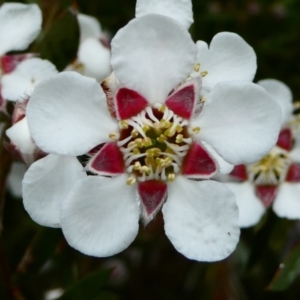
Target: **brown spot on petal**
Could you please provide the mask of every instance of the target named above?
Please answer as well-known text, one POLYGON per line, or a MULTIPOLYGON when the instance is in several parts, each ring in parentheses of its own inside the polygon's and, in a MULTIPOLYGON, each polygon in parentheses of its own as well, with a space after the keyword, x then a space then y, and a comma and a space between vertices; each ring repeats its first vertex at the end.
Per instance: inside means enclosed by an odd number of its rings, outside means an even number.
POLYGON ((292 132, 290 128, 286 128, 282 129, 279 135, 277 142, 277 146, 278 146, 288 151, 289 151, 292 149, 293 143, 292 132))
POLYGON ((256 186, 256 193, 259 198, 262 202, 267 209, 273 202, 276 196, 277 192, 278 186, 274 185, 260 185, 256 186))
POLYGON ((300 165, 298 164, 291 164, 289 168, 287 173, 286 180, 288 182, 300 182, 300 165))

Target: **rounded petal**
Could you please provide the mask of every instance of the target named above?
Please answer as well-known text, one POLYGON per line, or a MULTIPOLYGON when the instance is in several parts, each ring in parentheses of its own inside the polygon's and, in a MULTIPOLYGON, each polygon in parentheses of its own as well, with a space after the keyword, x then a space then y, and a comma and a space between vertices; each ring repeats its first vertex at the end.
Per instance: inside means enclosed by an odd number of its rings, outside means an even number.
POLYGON ((193 17, 192 4, 191 0, 176 0, 178 1, 168 0, 163 1, 161 0, 151 0, 153 1, 145 0, 137 0, 136 5, 136 17, 140 17, 149 14, 158 14, 166 16, 174 19, 179 22, 187 29, 188 29, 193 22, 193 17))
POLYGON ((252 81, 254 77, 257 68, 256 61, 256 56, 252 47, 246 43, 244 39, 235 33, 227 32, 222 32, 215 35, 211 42, 208 50, 202 42, 197 42, 198 53, 197 56, 197 63, 200 63, 200 72, 205 71, 209 73, 203 78, 203 84, 206 88, 211 89, 218 83, 223 81, 240 80, 252 81))
POLYGON ((15 161, 16 162, 13 162, 9 175, 7 179, 8 181, 8 185, 9 189, 14 197, 21 198, 22 196, 22 180, 28 168, 24 163, 19 162, 15 161))
POLYGON ((282 112, 282 119, 281 126, 284 126, 289 120, 292 116, 293 108, 292 97, 292 93, 288 86, 283 83, 283 82, 273 79, 266 79, 258 82, 257 84, 261 86, 277 101, 281 108, 282 112))
POLYGON ((84 42, 87 38, 99 39, 101 34, 101 27, 99 21, 94 17, 88 15, 82 14, 78 14, 77 17, 78 22, 80 31, 80 43, 84 42))
POLYGON ((126 186, 127 175, 122 175, 117 177, 111 178, 96 176, 89 176, 77 184, 62 204, 61 223, 63 232, 68 242, 71 246, 85 254, 100 257, 105 257, 113 255, 120 252, 128 247, 135 238, 138 232, 139 210, 136 192, 136 186, 126 186))
POLYGON ((4 98, 10 100, 15 101, 19 100, 22 96, 27 95, 31 95, 35 87, 39 82, 52 76, 58 73, 57 69, 51 62, 37 58, 32 58, 23 61, 15 68, 13 72, 3 75, 1 83, 2 85, 2 94, 4 98))
POLYGON ((196 48, 188 32, 173 19, 159 15, 151 14, 134 19, 130 22, 116 34, 112 42, 112 56, 111 63, 116 76, 119 80, 121 84, 130 89, 137 91, 151 103, 163 103, 172 89, 189 75, 194 65, 196 53, 196 48))
POLYGON ((39 9, 38 5, 34 4, 8 3, 4 3, 0 9, 0 55, 4 55, 3 54, 13 50, 22 50, 26 49, 29 45, 37 36, 41 30, 42 18, 41 10, 39 9))
POLYGON ((235 201, 234 194, 228 190, 224 184, 213 181, 192 181, 179 176, 168 188, 168 198, 166 203, 162 208, 165 224, 165 230, 166 234, 176 249, 188 258, 200 261, 217 261, 225 258, 234 250, 239 239, 238 216, 238 210, 235 201))
POLYGON ((107 77, 111 73, 110 58, 110 50, 102 45, 102 43, 96 39, 88 38, 79 46, 78 57, 78 61, 83 64, 83 75, 94 78, 98 81, 101 81, 107 77))
POLYGON ((35 89, 27 106, 27 115, 29 128, 33 138, 40 149, 47 153, 51 153, 63 155, 81 155, 87 152, 96 146, 109 140, 109 133, 116 130, 116 124, 109 114, 107 107, 105 94, 96 80, 81 75, 75 72, 63 72, 59 74, 41 82, 35 89))
POLYGON ((25 208, 34 221, 41 225, 51 227, 60 227, 60 211, 61 203, 66 197, 71 188, 81 179, 85 178, 86 176, 82 166, 76 158, 77 157, 64 156, 60 156, 49 154, 49 155, 39 160, 32 164, 26 173, 23 180, 23 199, 25 208))
POLYGON ((14 124, 13 126, 6 130, 6 134, 9 138, 11 142, 22 155, 22 157, 27 164, 29 164, 33 162, 33 156, 36 149, 36 145, 33 140, 29 131, 28 125, 26 116, 22 120, 14 124))
POLYGON ((231 182, 225 183, 228 188, 235 194, 236 198, 236 202, 238 206, 239 212, 239 227, 249 227, 254 225, 258 223, 262 217, 266 210, 263 204, 255 194, 255 187, 247 181, 243 182, 231 182))
POLYGON ((242 82, 227 82, 219 83, 212 91, 209 98, 204 104, 203 109, 198 118, 194 120, 193 125, 200 127, 200 131, 196 139, 205 141, 209 144, 222 156, 225 161, 235 165, 252 163, 257 161, 269 152, 277 140, 280 128, 281 111, 279 106, 264 89, 255 84, 241 81, 242 82))
POLYGON ((273 204, 273 209, 276 214, 280 217, 284 217, 288 219, 300 219, 300 197, 299 199, 300 191, 300 183, 287 183, 285 182, 279 187, 278 192, 273 204))
POLYGON ((299 132, 298 132, 295 137, 292 149, 289 153, 289 157, 292 161, 296 163, 300 163, 300 136, 299 132))

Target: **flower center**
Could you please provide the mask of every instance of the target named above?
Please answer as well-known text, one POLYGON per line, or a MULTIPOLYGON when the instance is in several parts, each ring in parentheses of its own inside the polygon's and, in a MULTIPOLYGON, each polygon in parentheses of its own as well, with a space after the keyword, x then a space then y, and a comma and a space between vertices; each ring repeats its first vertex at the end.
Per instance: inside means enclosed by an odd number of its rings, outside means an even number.
POLYGON ((110 138, 118 138, 117 144, 123 155, 126 169, 130 176, 127 181, 129 185, 139 181, 154 180, 173 181, 176 175, 180 170, 184 158, 188 151, 193 140, 192 135, 200 130, 199 128, 190 128, 188 121, 175 114, 164 105, 157 104, 152 107, 148 107, 137 115, 129 119, 120 121, 119 125, 121 129, 119 134, 111 134, 110 138))
POLYGON ((290 163, 290 161, 288 157, 287 152, 277 149, 279 148, 274 148, 271 152, 258 162, 249 166, 248 168, 249 178, 251 180, 257 185, 277 185, 285 179, 290 163))

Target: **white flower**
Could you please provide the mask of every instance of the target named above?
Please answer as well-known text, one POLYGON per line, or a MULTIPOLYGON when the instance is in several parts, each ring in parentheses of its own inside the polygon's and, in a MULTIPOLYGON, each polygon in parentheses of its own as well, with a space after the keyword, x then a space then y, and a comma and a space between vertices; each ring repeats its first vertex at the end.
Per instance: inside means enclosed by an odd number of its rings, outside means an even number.
POLYGON ((1 56, 10 51, 15 50, 25 50, 29 45, 37 36, 41 29, 42 19, 42 15, 39 7, 35 4, 7 3, 3 3, 0 9, 0 56, 1 56))
POLYGON ((274 211, 278 216, 290 219, 300 219, 300 202, 298 198, 298 192, 300 188, 300 142, 299 137, 293 126, 288 125, 292 117, 292 112, 293 108, 292 101, 292 95, 290 90, 284 83, 271 79, 259 81, 258 84, 265 88, 268 93, 278 102, 282 110, 281 127, 281 131, 278 137, 277 144, 266 156, 256 163, 249 165, 237 165, 230 175, 240 181, 238 182, 229 182, 225 184, 237 195, 237 202, 239 209, 239 221, 240 227, 248 227, 258 223, 267 208, 272 205, 274 211))
MULTIPOLYGON (((177 250, 192 259, 210 261, 222 259, 232 252, 238 240, 237 213, 234 197, 223 185, 214 181, 192 181, 187 178, 207 179, 217 172, 218 165, 202 143, 206 142, 226 160, 232 163, 253 162, 269 151, 275 143, 279 128, 280 109, 261 87, 247 82, 231 82, 218 84, 211 93, 210 98, 197 113, 200 83, 197 77, 187 78, 194 66, 196 54, 196 48, 185 28, 170 18, 156 14, 148 14, 133 20, 116 34, 112 42, 112 65, 116 79, 116 90, 109 100, 110 112, 117 117, 118 122, 108 113, 105 94, 95 80, 83 77, 78 74, 65 72, 40 83, 35 90, 27 110, 29 128, 36 143, 43 151, 60 155, 81 155, 102 144, 87 165, 87 170, 101 176, 88 176, 76 184, 62 203, 56 204, 57 210, 55 214, 70 245, 87 254, 97 256, 108 256, 122 251, 132 242, 138 231, 138 223, 140 216, 145 223, 150 221, 161 207, 164 216, 166 233, 177 250)), ((33 191, 40 193, 52 192, 45 181, 40 188, 33 180, 38 176, 39 172, 30 168, 28 178, 23 182, 24 202, 30 215, 39 222, 34 216, 39 210, 35 204, 40 199, 33 191), (29 198, 26 190, 32 190, 29 198)), ((40 214, 45 224, 49 214, 44 210, 40 214)))
MULTIPOLYGON (((39 7, 35 4, 5 3, 0 6, 0 60, 1 64, 0 71, 0 75, 9 73, 14 70, 18 63, 32 56, 31 54, 9 55, 4 54, 10 51, 25 50, 29 45, 38 35, 41 29, 42 19, 42 15, 39 7)), ((6 100, 2 93, 2 81, 0 84, 0 111, 6 111, 6 100)))
POLYGON ((80 40, 77 58, 74 63, 73 63, 66 68, 66 70, 73 70, 78 71, 82 74, 86 76, 94 78, 99 81, 101 81, 109 75, 111 71, 110 60, 110 50, 105 37, 102 32, 101 27, 97 19, 91 16, 86 15, 82 14, 78 14, 77 17, 80 33, 80 40))

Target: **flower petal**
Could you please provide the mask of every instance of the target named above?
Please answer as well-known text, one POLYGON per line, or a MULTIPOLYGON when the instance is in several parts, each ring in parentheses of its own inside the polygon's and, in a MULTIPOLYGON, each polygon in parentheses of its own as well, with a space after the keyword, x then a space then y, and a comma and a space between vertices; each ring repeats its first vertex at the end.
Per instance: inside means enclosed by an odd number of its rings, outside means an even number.
POLYGON ((6 134, 9 138, 11 142, 16 148, 20 153, 25 163, 29 165, 30 164, 34 161, 34 153, 37 147, 32 138, 30 134, 26 117, 25 116, 22 120, 14 124, 13 126, 6 130, 6 134))
POLYGON ((94 256, 103 257, 110 256, 120 252, 129 246, 136 236, 138 231, 139 211, 136 192, 136 186, 127 186, 126 181, 127 175, 122 175, 117 177, 111 178, 96 176, 89 176, 77 184, 62 204, 61 223, 64 235, 71 246, 85 254, 94 256))
POLYGON ((238 206, 239 212, 239 227, 249 227, 254 225, 258 223, 265 212, 265 207, 255 194, 255 187, 247 181, 246 182, 234 183, 235 182, 226 183, 226 186, 235 194, 236 198, 236 202, 238 206))
POLYGON ((162 210, 164 217, 166 234, 176 249, 188 258, 200 261, 215 261, 223 259, 229 255, 235 248, 239 238, 238 217, 238 211, 233 193, 228 190, 224 184, 212 181, 192 181, 179 176, 174 182, 168 186, 168 199, 162 210))
POLYGON ((166 16, 174 19, 179 22, 187 29, 188 29, 193 22, 193 16, 192 5, 191 0, 176 0, 178 1, 168 0, 163 1, 161 0, 153 0, 151 1, 147 0, 137 0, 136 5, 136 17, 140 17, 149 14, 158 14, 166 16))
POLYGON ((40 83, 34 91, 27 107, 27 115, 30 131, 34 140, 41 149, 47 153, 51 153, 65 155, 81 155, 87 152, 99 144, 109 141, 109 133, 116 130, 117 126, 115 122, 108 113, 105 95, 99 84, 93 79, 81 75, 75 72, 63 72, 40 83))
POLYGON ((252 81, 254 77, 257 68, 256 61, 256 56, 252 47, 247 44, 243 38, 236 34, 231 32, 222 32, 215 35, 212 40, 208 50, 207 47, 203 42, 197 42, 198 52, 196 63, 200 63, 200 72, 208 72, 203 79, 203 87, 210 90, 218 83, 224 81, 239 80, 252 81))
POLYGON ((56 227, 60 227, 60 209, 61 203, 71 189, 77 182, 77 181, 86 177, 86 173, 84 171, 82 166, 75 157, 64 156, 60 156, 49 154, 49 155, 39 160, 32 164, 26 173, 23 180, 23 198, 25 208, 33 220, 43 226, 56 227))
POLYGON ((194 125, 200 127, 200 133, 196 135, 196 139, 205 141, 209 144, 228 162, 232 164, 252 163, 257 161, 269 152, 276 142, 280 127, 281 110, 279 106, 264 89, 252 83, 244 82, 224 82, 218 84, 213 90, 210 95, 209 101, 205 102, 203 109, 198 118, 194 120, 194 125))
POLYGON ((111 73, 110 58, 110 50, 104 46, 103 46, 101 42, 97 40, 92 38, 87 38, 84 42, 80 44, 78 52, 78 61, 83 64, 83 75, 94 78, 98 81, 101 81, 107 77, 111 73))
POLYGON ((282 118, 281 125, 284 126, 288 121, 291 118, 293 110, 292 97, 292 93, 288 86, 283 83, 283 82, 273 79, 267 79, 257 82, 257 84, 261 86, 277 101, 281 108, 282 112, 282 118))
POLYGON ((117 33, 112 41, 112 56, 111 63, 116 76, 124 87, 137 91, 151 103, 163 103, 173 88, 187 77, 191 71, 195 62, 196 48, 188 32, 172 19, 159 15, 150 14, 134 19, 117 33))
POLYGON ((82 14, 77 14, 77 18, 79 26, 80 32, 80 44, 84 41, 89 38, 98 39, 100 38, 101 32, 101 26, 98 20, 94 17, 88 15, 82 14))
POLYGON ((8 3, 4 3, 0 9, 0 56, 10 51, 15 50, 25 50, 29 45, 37 36, 41 29, 42 19, 42 15, 38 5, 34 4, 8 3))
POLYGON ((289 158, 295 162, 298 163, 300 163, 300 136, 298 131, 298 134, 294 137, 292 150, 289 153, 289 158))
POLYGON ((14 163, 13 161, 12 167, 11 169, 7 181, 8 179, 8 185, 9 189, 14 197, 21 198, 22 196, 22 180, 28 168, 25 164, 17 161, 15 161, 14 163))
POLYGON ((35 87, 39 82, 52 76, 58 73, 55 66, 51 62, 37 58, 33 58, 22 61, 17 66, 13 72, 3 75, 1 83, 2 83, 2 94, 6 99, 10 100, 15 101, 19 100, 22 96, 27 95, 31 95, 35 87))
POLYGON ((284 182, 278 189, 278 193, 275 200, 273 204, 273 209, 276 214, 280 217, 284 217, 288 219, 300 219, 300 200, 299 196, 300 192, 300 184, 298 183, 288 183, 284 182))

